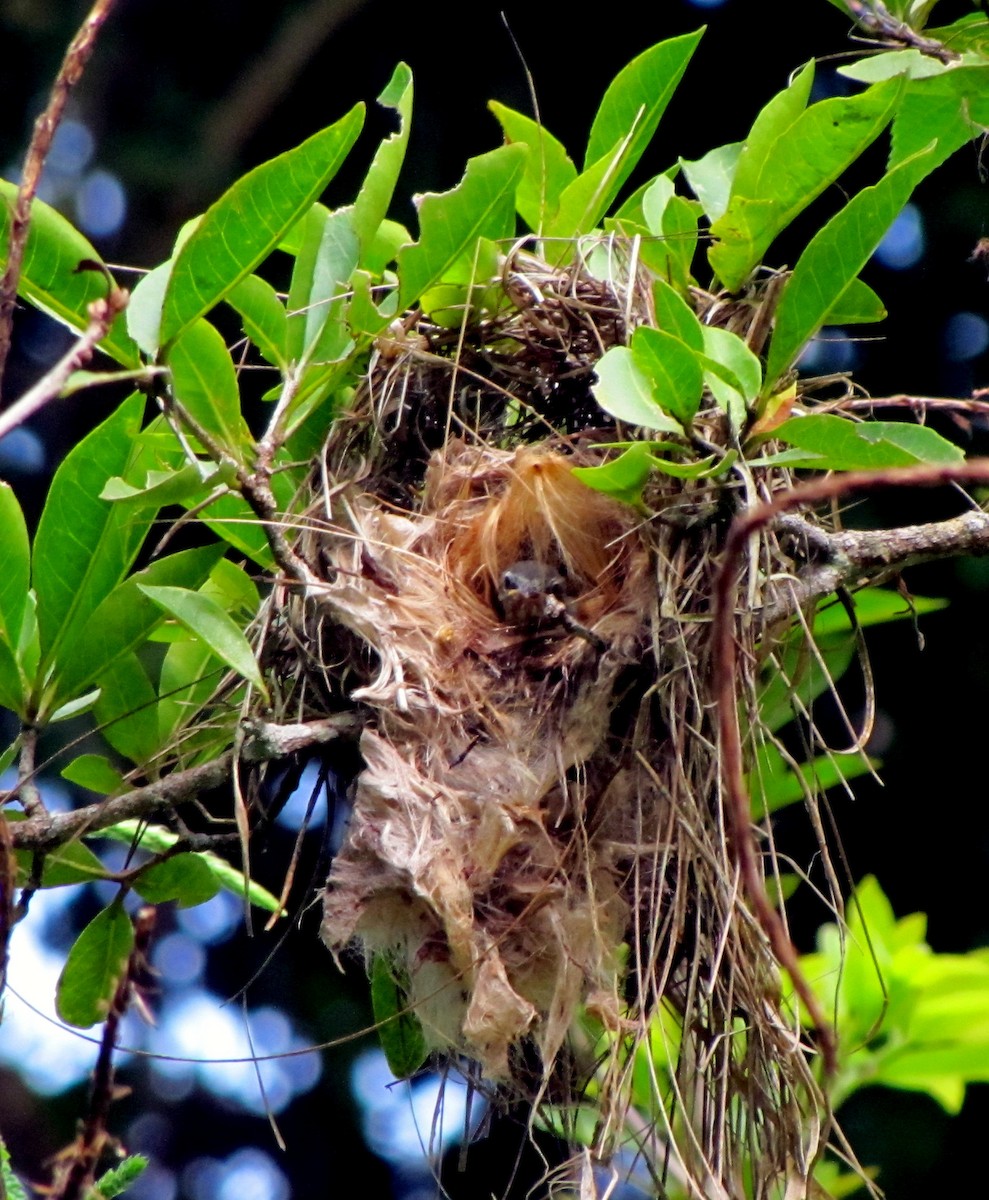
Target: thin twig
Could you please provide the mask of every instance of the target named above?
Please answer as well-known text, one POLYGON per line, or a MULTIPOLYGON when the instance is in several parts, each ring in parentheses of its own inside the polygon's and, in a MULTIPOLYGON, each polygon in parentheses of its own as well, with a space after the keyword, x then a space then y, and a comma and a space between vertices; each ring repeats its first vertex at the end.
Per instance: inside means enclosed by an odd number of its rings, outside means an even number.
POLYGON ((58 397, 70 375, 89 361, 98 343, 105 336, 117 315, 126 307, 129 294, 122 289, 111 287, 108 299, 95 301, 89 305, 89 324, 68 352, 33 386, 8 409, 0 415, 0 439, 28 419, 45 405, 58 397))
POLYGON ((845 0, 849 11, 860 28, 895 45, 916 50, 921 54, 935 59, 946 65, 959 61, 962 55, 948 49, 943 43, 923 36, 906 23, 891 14, 882 0, 845 0))
POLYGON ((63 116, 70 92, 78 82, 94 48, 96 38, 116 0, 97 0, 70 44, 51 90, 48 104, 36 121, 26 157, 20 186, 11 217, 7 264, 0 286, 0 394, 5 365, 10 346, 13 315, 23 259, 31 220, 31 206, 57 129, 63 116))

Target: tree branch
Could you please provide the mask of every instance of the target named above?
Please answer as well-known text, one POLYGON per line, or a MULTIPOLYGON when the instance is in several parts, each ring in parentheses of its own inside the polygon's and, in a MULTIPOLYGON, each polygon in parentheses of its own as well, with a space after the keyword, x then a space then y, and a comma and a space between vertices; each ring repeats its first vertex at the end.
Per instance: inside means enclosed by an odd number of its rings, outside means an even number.
MULTIPOLYGON (((10 841, 14 849, 48 852, 65 843, 96 832, 126 819, 149 817, 165 808, 195 799, 200 794, 222 785, 231 777, 237 759, 232 748, 208 763, 170 774, 159 781, 69 812, 41 814, 10 825, 10 841)), ((344 713, 301 724, 277 725, 251 720, 245 722, 246 733, 239 760, 254 763, 274 760, 343 738, 357 738, 361 725, 359 718, 352 713, 344 713)))
POLYGON ((770 623, 791 613, 809 601, 831 593, 840 587, 859 583, 870 576, 893 569, 898 570, 917 564, 961 555, 980 556, 989 554, 989 514, 978 509, 944 521, 880 530, 847 530, 829 534, 805 523, 799 517, 782 516, 777 523, 780 529, 808 547, 810 561, 792 576, 778 582, 762 613, 765 622, 770 623))

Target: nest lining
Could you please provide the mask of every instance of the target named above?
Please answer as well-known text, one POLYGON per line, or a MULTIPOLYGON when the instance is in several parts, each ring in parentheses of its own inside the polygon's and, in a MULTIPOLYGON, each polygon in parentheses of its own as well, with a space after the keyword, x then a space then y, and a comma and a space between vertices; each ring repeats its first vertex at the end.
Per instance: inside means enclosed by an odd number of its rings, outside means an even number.
MULTIPOLYGON (((313 501, 299 549, 323 583, 286 602, 297 645, 311 648, 297 674, 364 710, 363 760, 347 837, 333 864, 324 899, 323 938, 334 953, 354 944, 395 961, 432 1050, 479 1064, 481 1077, 509 1090, 573 1103, 591 1086, 599 1118, 594 1150, 605 1159, 629 1140, 632 1101, 642 1111, 641 1048, 668 1067, 654 1078, 656 1159, 705 1196, 763 1195, 778 1185, 805 1187, 822 1138, 823 1108, 794 1013, 782 1002, 778 970, 762 930, 745 905, 724 826, 708 647, 711 581, 733 497, 693 481, 665 479, 646 498, 655 520, 579 484, 570 468, 606 460, 593 442, 603 418, 589 391, 595 359, 648 315, 641 280, 602 283, 578 266, 562 272, 527 259, 508 266, 502 282, 514 305, 472 330, 469 350, 442 364, 451 335, 412 317, 377 359, 350 415, 334 425, 314 476, 313 501), (522 562, 548 563, 563 580, 567 620, 516 626, 506 621, 498 590, 506 567, 522 562), (565 393, 566 423, 554 408, 565 393)), ((740 621, 740 705, 757 744, 757 620, 740 621)), ((789 571, 790 561, 769 532, 753 554, 746 607, 756 612, 764 581, 789 571)), ((788 481, 764 475, 746 480, 749 495, 767 495, 788 481)))

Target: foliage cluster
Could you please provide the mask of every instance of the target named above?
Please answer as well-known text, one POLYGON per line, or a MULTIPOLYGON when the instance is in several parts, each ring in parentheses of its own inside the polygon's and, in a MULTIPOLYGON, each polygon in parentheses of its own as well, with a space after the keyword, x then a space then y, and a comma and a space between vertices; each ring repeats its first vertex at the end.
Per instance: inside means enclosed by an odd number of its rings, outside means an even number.
MULTIPOLYGON (((605 91, 580 162, 534 119, 492 102, 506 144, 471 160, 455 189, 417 198, 417 234, 389 219, 408 141, 414 91, 410 69, 400 64, 380 97, 398 127, 376 150, 354 203, 331 211, 318 201, 360 136, 363 106, 235 182, 202 216, 181 229, 172 254, 123 298, 93 247, 58 213, 35 199, 17 294, 81 335, 102 321, 95 344, 115 367, 94 372, 71 360, 44 400, 128 381, 135 389, 59 466, 33 537, 12 488, 0 485, 0 705, 17 715, 21 731, 0 757, 19 774, 0 816, 14 857, 3 887, 5 936, 39 889, 114 880, 120 893, 81 933, 67 957, 56 1000, 62 1020, 83 1029, 104 1021, 133 965, 134 923, 124 899, 197 905, 225 886, 274 914, 283 906, 186 828, 178 807, 236 774, 238 760, 279 758, 287 745, 241 716, 264 708, 271 727, 289 727, 256 651, 260 587, 305 582, 289 536, 307 476, 328 425, 344 413, 361 380, 380 362, 433 352, 416 343, 408 313, 460 333, 539 301, 516 266, 523 251, 558 269, 576 260, 599 281, 647 279, 649 317, 598 358, 593 394, 613 435, 607 462, 575 470, 583 483, 647 514, 657 478, 725 483, 741 465, 817 473, 929 469, 932 480, 963 469, 963 452, 925 424, 860 419, 852 407, 813 411, 795 372, 802 349, 824 327, 881 321, 884 305, 860 274, 914 189, 958 148, 989 127, 989 20, 974 14, 946 28, 922 29, 933 3, 863 4, 834 2, 892 45, 840 73, 862 88, 811 102, 816 66, 808 63, 759 113, 745 139, 675 165, 629 192, 627 185, 700 41, 702 31, 661 43, 635 58, 605 91), (47 814, 36 785, 38 736, 52 725, 88 715, 106 750, 78 755, 60 769, 64 778, 104 799, 68 816, 47 814), (836 206, 834 184, 889 130, 891 150, 878 178, 836 206), (776 240, 820 197, 816 229, 789 271, 765 265, 776 240), (203 532, 183 549, 169 550, 156 531, 178 506, 203 532), (132 865, 115 873, 100 856, 107 837, 133 847, 132 865), (271 382, 257 404, 254 366, 271 382), (244 339, 226 344, 233 315, 244 339)), ((818 950, 799 964, 837 1024, 837 1074, 825 1083, 835 1106, 866 1082, 923 1090, 956 1111, 968 1082, 989 1080, 989 959, 931 953, 920 916, 896 921, 874 880, 855 891, 848 920, 821 929, 818 950)), ((763 699, 767 727, 774 732, 830 688, 853 658, 853 638, 863 625, 904 615, 895 594, 876 589, 859 596, 856 627, 825 606, 813 624, 818 666, 799 678, 804 632, 795 621, 789 671, 769 680, 763 699)), ((746 768, 755 819, 870 768, 859 754, 792 761, 770 742, 746 768)), ((378 960, 371 983, 386 1048, 399 1075, 416 1069, 423 1051, 395 980, 378 960)), ((0 246, 10 247, 18 185, 1 183, 0 246)), ((248 817, 239 796, 234 807, 246 849, 248 817)), ((821 1165, 819 1179, 834 1184, 835 1164, 821 1165)), ((9 1195, 21 1188, 3 1162, 9 1195)), ((117 1194, 105 1176, 96 1193, 117 1194)))

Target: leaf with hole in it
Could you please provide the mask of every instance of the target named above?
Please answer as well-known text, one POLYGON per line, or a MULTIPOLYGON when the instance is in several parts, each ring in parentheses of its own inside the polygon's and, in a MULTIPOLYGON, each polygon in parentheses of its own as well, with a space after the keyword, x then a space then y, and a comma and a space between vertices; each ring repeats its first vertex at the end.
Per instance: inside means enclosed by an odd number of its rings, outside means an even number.
MULTIPOLYGON (((97 836, 139 847, 152 853, 163 853, 174 847, 180 836, 163 826, 149 825, 144 820, 128 819, 99 831, 97 836)), ((224 889, 240 897, 245 896, 245 877, 242 872, 217 855, 208 851, 196 853, 209 867, 224 889)), ((246 880, 246 894, 251 903, 267 911, 286 915, 276 897, 260 885, 251 880, 246 880)))
POLYGON ((652 380, 637 364, 631 350, 619 345, 608 350, 595 366, 597 381, 592 387, 595 398, 601 408, 615 418, 628 424, 671 433, 683 433, 683 427, 661 408, 654 397, 652 380))
POLYGON ((638 162, 653 136, 660 120, 704 32, 703 27, 696 31, 666 40, 641 53, 619 72, 607 89, 593 121, 584 162, 584 170, 596 163, 617 144, 630 137, 629 147, 620 170, 613 183, 612 199, 638 162))
POLYGON ((37 597, 37 617, 41 646, 47 663, 58 655, 63 645, 71 644, 94 609, 115 588, 129 569, 154 519, 155 512, 127 513, 99 496, 109 479, 128 474, 139 453, 135 448, 145 399, 136 393, 124 401, 113 414, 73 448, 60 465, 51 484, 33 544, 33 584, 37 597))
POLYGON ((81 693, 87 686, 113 667, 118 660, 142 645, 161 619, 159 607, 147 598, 142 589, 143 585, 198 586, 206 578, 223 552, 222 545, 210 545, 198 549, 179 552, 157 560, 119 585, 96 608, 71 644, 65 647, 55 665, 54 677, 49 694, 49 704, 61 704, 81 693))
POLYGON ((931 147, 894 168, 878 183, 859 192, 815 234, 801 255, 785 287, 779 304, 765 372, 765 384, 768 391, 794 361, 808 340, 816 333, 851 283, 859 274, 917 185, 937 164, 935 148, 931 147))
POLYGON ((230 354, 222 337, 213 325, 204 319, 197 319, 186 327, 179 338, 168 348, 167 357, 175 399, 198 426, 235 460, 243 462, 245 448, 251 444, 250 432, 240 413, 240 396, 236 372, 230 354))
POLYGON ((119 901, 114 901, 91 921, 81 933, 70 950, 56 988, 56 1011, 65 1023, 80 1028, 88 1028, 104 1020, 108 1013, 117 987, 125 973, 134 941, 133 924, 119 901))
MULTIPOLYGON (((59 212, 36 198, 31 205, 31 223, 18 284, 18 294, 38 308, 76 331, 84 330, 89 323, 88 304, 107 297, 108 283, 101 271, 75 270, 84 259, 100 263, 100 256, 86 239, 59 212)), ((118 316, 106 337, 99 343, 99 347, 123 366, 136 369, 142 363, 138 348, 128 335, 122 317, 118 316)), ((0 272, 6 267, 12 214, 18 190, 14 184, 0 179, 0 272)))
POLYGON ((524 171, 517 188, 516 201, 518 213, 532 231, 539 233, 556 214, 563 192, 577 178, 577 171, 564 146, 538 122, 495 101, 490 101, 488 107, 499 122, 508 143, 521 143, 530 147, 524 171))
POLYGON ((371 993, 372 1007, 380 1043, 390 1070, 397 1079, 408 1079, 422 1066, 428 1055, 428 1048, 420 1021, 408 1007, 407 988, 398 977, 399 970, 384 953, 373 956, 371 971, 371 993))
POLYGON ((146 902, 154 904, 177 901, 181 908, 194 907, 213 898, 220 890, 220 883, 200 853, 186 852, 173 855, 142 872, 134 881, 133 888, 146 902))
POLYGON ((352 228, 360 244, 360 262, 362 267, 369 268, 374 254, 375 242, 382 224, 385 220, 404 161, 409 137, 413 98, 413 85, 412 72, 406 64, 400 62, 396 67, 390 80, 378 98, 378 103, 395 111, 399 122, 399 129, 381 143, 369 168, 353 206, 352 228))
POLYGON ((262 678, 253 650, 243 632, 216 600, 209 596, 183 588, 152 586, 138 584, 139 590, 164 611, 173 617, 203 641, 220 660, 226 663, 256 687, 266 699, 267 689, 262 678))
POLYGON ((791 418, 774 430, 774 437, 808 453, 807 466, 823 470, 869 470, 923 464, 949 464, 964 461, 963 451, 929 427, 902 422, 873 421, 858 423, 833 414, 813 414, 791 418))
POLYGON ((723 216, 728 206, 736 168, 744 143, 736 142, 717 147, 698 160, 679 160, 685 178, 700 203, 707 218, 712 224, 723 216))
MULTIPOLYGON (((876 85, 858 96, 826 99, 802 110, 792 120, 794 105, 777 121, 767 123, 766 136, 748 140, 737 163, 728 208, 710 229, 715 241, 709 251, 709 262, 727 289, 738 290, 779 233, 860 156, 890 122, 903 94, 903 80, 893 80, 876 85)), ((808 67, 790 87, 801 95, 808 89, 812 73, 808 67)))
POLYGON ((469 160, 462 182, 451 191, 440 194, 427 194, 417 198, 420 226, 419 242, 404 247, 398 252, 399 309, 404 310, 412 306, 427 289, 441 280, 452 266, 465 257, 472 259, 478 239, 483 237, 495 240, 512 237, 515 231, 515 192, 525 167, 528 150, 523 145, 503 147, 469 160))
POLYGON ((635 330, 631 340, 631 352, 636 365, 652 383, 654 401, 684 427, 689 425, 698 410, 704 387, 703 370, 695 352, 675 335, 646 326, 641 326, 635 330))
POLYGON ((363 126, 364 106, 360 103, 336 123, 314 135, 300 145, 255 168, 240 179, 209 208, 177 254, 162 305, 159 342, 166 346, 219 302, 276 247, 284 234, 311 206, 342 165, 363 126))
POLYGON ((228 293, 225 300, 240 316, 244 333, 257 348, 262 357, 273 366, 283 368, 287 362, 287 316, 285 306, 271 285, 256 274, 249 274, 228 293))

